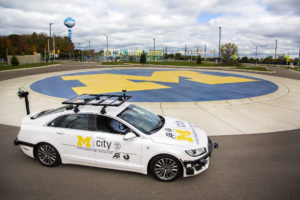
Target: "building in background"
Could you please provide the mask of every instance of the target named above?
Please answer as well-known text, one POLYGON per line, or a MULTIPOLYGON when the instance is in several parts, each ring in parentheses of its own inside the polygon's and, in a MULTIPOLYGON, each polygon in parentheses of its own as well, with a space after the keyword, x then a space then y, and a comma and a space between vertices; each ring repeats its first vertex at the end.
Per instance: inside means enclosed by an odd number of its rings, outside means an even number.
POLYGON ((141 49, 137 50, 121 49, 107 49, 109 50, 105 50, 103 55, 104 59, 105 60, 113 62, 120 61, 139 61, 142 54, 144 51, 146 54, 148 62, 149 61, 159 61, 163 60, 163 51, 161 50, 155 50, 155 54, 153 50, 141 49))

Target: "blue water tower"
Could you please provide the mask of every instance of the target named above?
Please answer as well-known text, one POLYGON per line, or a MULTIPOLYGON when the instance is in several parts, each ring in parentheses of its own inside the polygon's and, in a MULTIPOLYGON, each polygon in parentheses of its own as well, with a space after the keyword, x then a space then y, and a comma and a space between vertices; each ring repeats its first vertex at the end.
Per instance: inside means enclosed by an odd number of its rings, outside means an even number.
POLYGON ((75 20, 70 17, 69 17, 64 20, 64 24, 68 29, 68 34, 70 41, 72 38, 72 34, 71 27, 72 29, 75 25, 75 20))

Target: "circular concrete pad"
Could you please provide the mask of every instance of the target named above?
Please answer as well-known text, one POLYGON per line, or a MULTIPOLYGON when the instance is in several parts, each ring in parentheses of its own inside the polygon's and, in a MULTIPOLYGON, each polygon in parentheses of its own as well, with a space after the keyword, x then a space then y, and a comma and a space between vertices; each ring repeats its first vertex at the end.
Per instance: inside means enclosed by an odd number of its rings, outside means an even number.
POLYGON ((224 73, 208 71, 190 70, 158 69, 116 69, 114 70, 103 70, 66 74, 45 78, 34 83, 30 86, 31 90, 45 95, 68 99, 83 94, 102 94, 107 93, 111 94, 120 93, 124 88, 128 91, 127 95, 132 96, 131 102, 188 102, 211 101, 238 99, 253 97, 269 94, 277 90, 278 86, 272 82, 258 78, 229 73, 224 73))
MULTIPOLYGON (((266 75, 252 74, 244 72, 231 72, 225 74, 235 77, 239 77, 258 80, 264 80, 276 84, 278 88, 276 91, 265 95, 240 99, 211 101, 185 102, 137 102, 135 103, 157 114, 176 118, 188 121, 205 130, 210 135, 231 135, 242 134, 263 133, 296 129, 300 129, 300 81, 291 79, 271 76, 266 75)), ((22 118, 26 115, 24 99, 19 99, 16 94, 19 87, 23 87, 30 92, 29 99, 31 112, 35 112, 60 106, 64 98, 59 98, 46 95, 30 90, 30 86, 34 83, 52 77, 65 77, 66 72, 55 72, 22 77, 1 81, 0 89, 0 93, 2 101, 0 105, 0 123, 9 125, 20 126, 22 118)), ((85 69, 83 70, 72 71, 68 74, 94 73, 96 69, 85 69)), ((219 71, 208 70, 195 71, 204 74, 220 74, 219 71)), ((159 85, 159 87, 169 84, 163 81, 153 83, 159 85)), ((187 80, 198 80, 194 77, 183 77, 187 80)), ((116 71, 106 68, 102 68, 103 72, 112 71, 116 71)), ((162 71, 177 71, 173 68, 166 69, 162 71)), ((148 83, 154 81, 149 79, 141 81, 148 83)), ((153 68, 154 71, 161 71, 161 68, 153 68)), ((178 96, 187 91, 184 90, 178 93, 178 96)), ((182 71, 190 71, 192 68, 187 68, 182 71)), ((53 84, 49 83, 48 87, 53 87, 53 84)), ((136 80, 132 83, 139 83, 136 80)), ((196 82, 195 84, 204 84, 196 82)), ((124 70, 123 67, 120 71, 124 70)))

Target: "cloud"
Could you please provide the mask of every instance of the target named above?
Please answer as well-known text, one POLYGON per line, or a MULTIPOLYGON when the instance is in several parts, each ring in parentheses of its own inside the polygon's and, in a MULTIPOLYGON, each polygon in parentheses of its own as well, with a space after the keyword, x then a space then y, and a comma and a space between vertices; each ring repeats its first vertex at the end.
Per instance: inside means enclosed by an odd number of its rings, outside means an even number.
POLYGON ((300 26, 300 13, 297 0, 234 0, 224 1, 212 0, 208 1, 190 0, 183 1, 175 0, 170 1, 158 0, 101 0, 89 0, 85 1, 75 0, 46 0, 42 1, 36 0, 27 1, 17 0, 1 0, 0 5, 0 35, 32 33, 37 32, 43 32, 49 34, 49 23, 53 22, 52 31, 57 35, 67 35, 67 29, 63 24, 64 19, 70 16, 77 22, 73 30, 73 41, 77 48, 87 48, 89 40, 92 48, 97 50, 106 48, 106 34, 109 39, 109 48, 127 48, 132 49, 153 48, 153 38, 156 38, 156 49, 162 49, 168 45, 168 52, 184 51, 185 44, 189 50, 204 49, 205 44, 209 52, 214 50, 218 53, 219 26, 222 27, 222 44, 230 42, 236 43, 239 47, 241 55, 253 56, 257 45, 261 56, 268 55, 274 51, 275 39, 277 39, 279 51, 288 52, 294 56, 298 55, 299 42, 300 34, 298 30, 300 26))

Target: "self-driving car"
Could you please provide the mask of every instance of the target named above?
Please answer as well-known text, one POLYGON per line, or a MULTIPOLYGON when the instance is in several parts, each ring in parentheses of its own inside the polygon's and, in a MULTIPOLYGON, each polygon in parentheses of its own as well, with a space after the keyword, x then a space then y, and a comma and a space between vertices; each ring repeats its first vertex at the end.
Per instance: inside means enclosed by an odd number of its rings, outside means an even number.
POLYGON ((90 94, 81 95, 63 102, 63 107, 33 113, 26 116, 22 121, 20 132, 14 142, 27 155, 38 160, 43 166, 52 167, 61 164, 75 164, 121 170, 136 172, 144 174, 151 174, 160 181, 171 181, 180 176, 186 177, 196 175, 202 172, 208 168, 211 154, 213 148, 217 147, 217 144, 212 142, 205 132, 191 123, 181 120, 156 115, 136 105, 129 103, 130 96, 124 95, 90 94))

